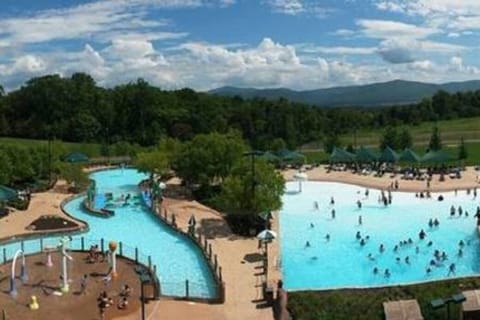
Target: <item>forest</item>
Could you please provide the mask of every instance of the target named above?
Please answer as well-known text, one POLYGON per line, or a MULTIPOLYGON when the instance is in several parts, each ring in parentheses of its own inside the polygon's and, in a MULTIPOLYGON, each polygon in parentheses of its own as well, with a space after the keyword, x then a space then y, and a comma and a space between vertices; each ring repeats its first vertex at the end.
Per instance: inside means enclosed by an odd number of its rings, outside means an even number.
POLYGON ((187 89, 168 91, 151 85, 143 79, 109 88, 100 87, 89 74, 77 73, 69 77, 50 75, 30 79, 21 88, 7 93, 0 87, 0 136, 36 139, 56 139, 73 142, 89 142, 112 144, 123 141, 144 146, 155 146, 161 138, 170 137, 184 141, 191 140, 195 135, 214 132, 225 133, 232 129, 238 129, 252 147, 265 150, 270 148, 275 139, 282 138, 291 149, 311 141, 324 139, 329 136, 343 134, 359 129, 375 129, 387 126, 414 125, 423 122, 480 116, 480 91, 451 94, 441 91, 417 104, 367 108, 359 106, 336 108, 323 108, 290 102, 285 99, 270 101, 263 99, 243 99, 239 97, 219 97, 187 89))

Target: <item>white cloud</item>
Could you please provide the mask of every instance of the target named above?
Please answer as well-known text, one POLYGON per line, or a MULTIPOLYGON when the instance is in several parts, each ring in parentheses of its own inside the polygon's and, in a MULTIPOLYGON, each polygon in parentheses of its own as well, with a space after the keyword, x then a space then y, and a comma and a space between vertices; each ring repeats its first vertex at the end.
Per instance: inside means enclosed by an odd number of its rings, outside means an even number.
POLYGON ((468 66, 464 65, 463 59, 461 57, 457 56, 453 56, 450 60, 450 69, 453 71, 469 74, 475 75, 479 75, 480 73, 480 69, 474 66, 468 66))
POLYGON ((99 40, 107 41, 123 33, 147 29, 154 38, 161 39, 168 39, 184 37, 185 33, 161 32, 156 34, 151 30, 156 30, 167 25, 167 21, 160 19, 148 19, 148 12, 153 9, 190 8, 202 6, 225 6, 233 4, 234 0, 108 0, 103 0, 61 9, 54 9, 37 12, 30 16, 4 18, 0 18, 0 43, 7 42, 11 45, 19 43, 39 43, 53 40, 76 39, 99 40))
POLYGON ((274 11, 275 12, 281 13, 289 15, 296 15, 300 13, 303 13, 305 10, 304 6, 301 0, 266 0, 266 2, 274 11))
POLYGON ((361 32, 366 36, 371 38, 384 39, 388 39, 393 37, 398 38, 421 39, 425 38, 429 36, 441 32, 437 29, 433 28, 421 27, 414 25, 401 22, 386 20, 379 20, 361 19, 356 22, 358 26, 362 28, 361 32))
POLYGON ((336 46, 329 47, 323 46, 319 46, 312 44, 300 44, 295 46, 299 52, 306 54, 314 54, 321 53, 341 55, 368 55, 372 54, 376 52, 376 47, 358 47, 336 46))

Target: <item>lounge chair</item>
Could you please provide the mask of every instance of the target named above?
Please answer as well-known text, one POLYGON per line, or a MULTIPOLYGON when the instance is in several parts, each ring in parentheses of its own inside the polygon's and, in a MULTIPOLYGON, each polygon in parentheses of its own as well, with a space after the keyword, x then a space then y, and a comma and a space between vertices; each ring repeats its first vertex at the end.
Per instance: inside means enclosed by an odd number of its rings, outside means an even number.
POLYGON ((386 320, 424 320, 417 300, 399 300, 397 301, 391 301, 383 303, 384 311, 386 320))

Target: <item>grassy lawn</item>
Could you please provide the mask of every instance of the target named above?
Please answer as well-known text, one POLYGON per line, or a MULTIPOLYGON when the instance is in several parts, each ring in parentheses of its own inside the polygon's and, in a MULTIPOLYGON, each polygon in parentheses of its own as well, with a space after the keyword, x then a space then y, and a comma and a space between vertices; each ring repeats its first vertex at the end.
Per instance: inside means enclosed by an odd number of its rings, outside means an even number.
MULTIPOLYGON (((480 142, 480 117, 475 118, 471 118, 451 120, 439 121, 436 123, 439 128, 443 143, 457 145, 462 137, 467 141, 480 142)), ((436 122, 425 122, 417 126, 413 126, 409 127, 411 133, 414 138, 414 143, 420 145, 424 145, 428 144, 432 130, 436 122)), ((378 145, 384 129, 379 129, 375 130, 358 130, 356 136, 357 145, 379 146, 378 145)), ((343 145, 353 144, 354 138, 354 134, 349 134, 347 135, 342 135, 340 139, 343 145)))
MULTIPOLYGON (((361 320, 377 320, 384 319, 383 307, 382 303, 390 300, 413 299, 417 299, 423 314, 425 320, 436 319, 445 319, 446 309, 434 310, 430 305, 430 301, 437 298, 446 297, 465 290, 475 289, 480 286, 480 278, 467 278, 465 279, 453 280, 423 284, 409 286, 373 289, 355 290, 344 290, 309 292, 290 292, 288 296, 288 307, 294 320, 327 320, 331 319, 342 320, 350 320, 354 319, 361 320)), ((451 320, 461 319, 459 316, 459 307, 451 305, 451 320)))
MULTIPOLYGON (((478 142, 474 142, 466 143, 467 150, 468 154, 468 158, 465 162, 466 165, 480 165, 480 141, 478 142)), ((322 150, 315 151, 301 151, 306 157, 306 163, 327 163, 329 159, 329 155, 322 150)), ((453 156, 453 157, 457 158, 458 154, 458 146, 447 146, 443 148, 445 151, 453 156)), ((420 146, 418 145, 413 148, 416 153, 421 156, 425 153, 425 146, 420 146)), ((372 150, 379 152, 378 147, 372 147, 372 150)), ((454 161, 451 163, 454 164, 458 162, 454 161)))
MULTIPOLYGON (((54 149, 60 154, 73 152, 80 152, 85 154, 91 157, 100 156, 101 153, 100 150, 101 149, 100 144, 88 143, 79 143, 63 142, 59 140, 54 140, 52 145, 54 149)), ((22 145, 28 147, 34 147, 43 146, 47 147, 49 141, 45 140, 41 140, 27 139, 18 138, 0 137, 0 144, 5 145, 22 145)))

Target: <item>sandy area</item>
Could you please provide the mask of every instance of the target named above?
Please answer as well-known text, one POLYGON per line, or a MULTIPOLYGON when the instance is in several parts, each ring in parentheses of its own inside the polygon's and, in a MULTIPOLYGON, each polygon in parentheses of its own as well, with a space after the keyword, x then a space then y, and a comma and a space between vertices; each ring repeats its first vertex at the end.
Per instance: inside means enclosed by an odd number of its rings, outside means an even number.
MULTIPOLYGON (((401 175, 399 174, 393 176, 388 173, 381 177, 377 177, 370 175, 353 174, 349 171, 335 171, 327 172, 324 166, 320 166, 311 170, 306 171, 309 180, 314 181, 322 181, 343 182, 378 189, 387 189, 395 180, 398 181, 400 191, 405 191, 418 192, 427 190, 427 181, 409 180, 401 179, 401 175)), ((440 181, 439 175, 434 175, 430 183, 430 191, 434 192, 439 191, 470 189, 475 187, 480 188, 480 182, 478 178, 480 171, 475 171, 473 167, 467 167, 466 171, 462 172, 462 179, 455 179, 445 176, 445 181, 440 181)), ((294 174, 298 172, 297 170, 287 170, 282 173, 287 180, 294 180, 294 174)))
POLYGON ((14 236, 39 233, 39 231, 27 230, 26 227, 32 222, 43 215, 53 215, 60 216, 70 221, 75 222, 82 227, 86 227, 83 223, 71 218, 64 214, 60 207, 61 202, 72 194, 67 192, 67 187, 65 181, 59 181, 54 188, 48 191, 48 192, 32 194, 31 202, 28 209, 24 211, 14 210, 6 217, 0 219, 0 239, 10 238, 10 237, 14 236))

